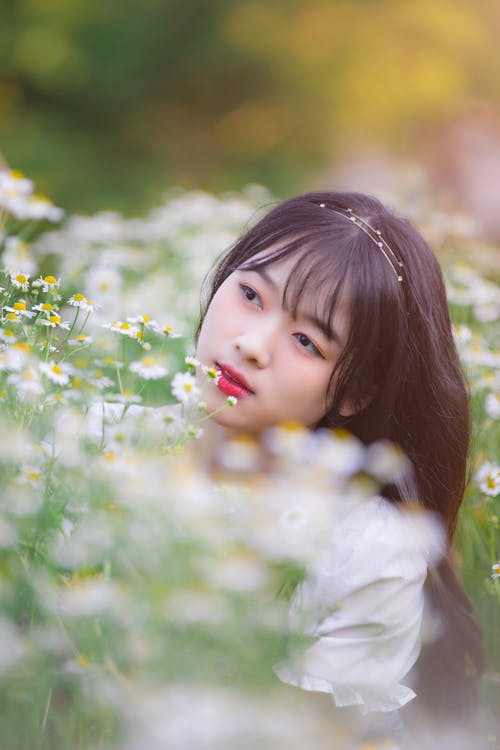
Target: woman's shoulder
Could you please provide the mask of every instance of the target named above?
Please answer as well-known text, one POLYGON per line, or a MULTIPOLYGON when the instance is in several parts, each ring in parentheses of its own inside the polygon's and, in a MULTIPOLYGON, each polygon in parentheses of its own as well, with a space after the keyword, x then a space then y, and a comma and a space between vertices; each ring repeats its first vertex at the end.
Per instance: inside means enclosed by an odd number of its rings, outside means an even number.
POLYGON ((332 530, 329 545, 317 562, 315 574, 352 575, 352 571, 356 571, 356 578, 359 582, 394 576, 406 578, 425 578, 428 568, 438 560, 446 550, 446 540, 444 530, 437 516, 417 505, 395 504, 381 496, 377 495, 348 504, 342 509, 332 530))

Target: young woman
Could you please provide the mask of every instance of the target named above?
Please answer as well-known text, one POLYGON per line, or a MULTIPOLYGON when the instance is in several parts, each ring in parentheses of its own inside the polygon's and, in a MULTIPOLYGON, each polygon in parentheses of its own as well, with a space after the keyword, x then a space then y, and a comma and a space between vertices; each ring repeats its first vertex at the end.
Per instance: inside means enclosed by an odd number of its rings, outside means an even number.
POLYGON ((368 506, 364 515, 352 516, 342 534, 333 533, 331 561, 296 591, 295 604, 324 613, 307 626, 315 640, 298 667, 278 667, 280 678, 308 689, 332 694, 337 705, 360 705, 364 711, 393 711, 414 698, 435 712, 460 715, 473 704, 474 685, 482 670, 481 634, 468 599, 458 581, 448 549, 437 566, 431 566, 425 554, 405 556, 403 539, 393 544, 398 527, 394 522, 395 505, 417 502, 439 515, 451 543, 464 490, 470 431, 468 397, 452 336, 443 279, 438 263, 422 236, 406 221, 392 213, 377 200, 359 193, 318 192, 297 196, 275 207, 237 242, 216 267, 197 333, 197 359, 221 372, 216 388, 206 395, 209 411, 220 408, 230 394, 238 399, 236 407, 217 412, 210 427, 213 433, 244 432, 259 438, 267 428, 294 419, 311 429, 344 427, 366 444, 385 438, 399 445, 411 461, 411 474, 383 489, 383 497, 368 506), (439 619, 438 634, 419 656, 415 692, 403 683, 420 652, 424 596, 439 619))

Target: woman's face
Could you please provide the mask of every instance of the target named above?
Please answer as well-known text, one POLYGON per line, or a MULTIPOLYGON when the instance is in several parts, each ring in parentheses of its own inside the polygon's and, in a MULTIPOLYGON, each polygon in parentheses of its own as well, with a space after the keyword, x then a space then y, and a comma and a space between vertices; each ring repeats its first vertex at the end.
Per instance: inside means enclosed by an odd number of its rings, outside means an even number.
POLYGON ((317 306, 304 295, 301 308, 295 318, 283 306, 283 289, 295 260, 291 257, 254 271, 236 270, 222 284, 212 299, 202 325, 197 345, 196 356, 205 365, 216 368, 222 373, 217 385, 209 383, 203 396, 210 412, 224 405, 228 395, 237 396, 237 406, 226 408, 212 418, 220 425, 251 434, 258 434, 267 428, 288 421, 297 421, 308 427, 314 427, 328 411, 328 389, 332 372, 347 339, 350 321, 346 303, 339 302, 333 322, 334 338, 330 338, 313 315, 317 306))

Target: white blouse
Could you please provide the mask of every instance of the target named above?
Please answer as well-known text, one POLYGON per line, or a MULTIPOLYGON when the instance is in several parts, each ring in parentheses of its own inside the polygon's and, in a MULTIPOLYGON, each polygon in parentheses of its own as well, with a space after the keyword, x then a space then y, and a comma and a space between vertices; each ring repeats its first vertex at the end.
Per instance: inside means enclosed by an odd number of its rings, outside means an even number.
POLYGON ((416 696, 415 692, 402 682, 419 656, 423 633, 425 599, 423 587, 428 568, 445 550, 445 539, 440 525, 431 514, 421 511, 404 511, 379 496, 347 505, 332 534, 331 544, 305 581, 296 588, 291 604, 289 619, 290 629, 315 638, 311 646, 274 666, 274 671, 282 681, 308 690, 332 694, 336 707, 358 705, 363 714, 374 711, 391 711, 400 708, 416 696))

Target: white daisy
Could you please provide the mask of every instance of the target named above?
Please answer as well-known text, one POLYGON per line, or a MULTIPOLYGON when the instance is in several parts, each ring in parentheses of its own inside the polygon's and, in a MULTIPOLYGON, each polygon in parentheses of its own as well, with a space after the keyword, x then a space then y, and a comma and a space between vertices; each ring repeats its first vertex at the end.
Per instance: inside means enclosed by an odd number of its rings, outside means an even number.
POLYGON ((124 390, 123 393, 119 393, 111 394, 107 395, 107 400, 123 404, 136 404, 141 403, 142 399, 140 396, 128 390, 124 390))
POLYGON ((22 317, 31 318, 35 317, 36 313, 31 311, 27 309, 27 303, 23 300, 19 300, 11 306, 5 306, 3 309, 9 313, 13 314, 18 317, 22 317))
POLYGON ((30 352, 30 347, 22 341, 11 345, 3 351, 0 352, 0 370, 17 371, 21 370, 27 363, 30 352))
POLYGON ((186 356, 184 362, 185 360, 185 363, 190 369, 195 370, 200 364, 199 360, 192 356, 186 356))
POLYGON ((209 379, 214 380, 216 384, 217 383, 220 377, 221 373, 220 371, 213 367, 209 367, 205 365, 202 365, 202 370, 207 377, 209 379))
POLYGON ((12 373, 8 376, 7 381, 10 384, 15 386, 18 393, 23 396, 36 396, 42 394, 44 390, 40 382, 39 375, 33 366, 29 365, 19 372, 12 373))
POLYGON ((73 339, 69 339, 68 344, 75 346, 79 346, 89 344, 93 342, 92 336, 84 334, 79 334, 73 339))
POLYGON ((69 298, 67 302, 74 307, 78 307, 87 312, 92 312, 99 306, 80 293, 76 293, 69 298))
POLYGON ((17 214, 18 218, 39 220, 40 219, 46 219, 52 222, 58 222, 63 218, 64 214, 63 209, 56 206, 45 196, 38 195, 34 195, 27 200, 22 207, 17 206, 17 214))
POLYGON ((28 291, 29 285, 30 274, 24 273, 17 271, 9 271, 8 274, 11 282, 15 287, 24 291, 28 291))
POLYGON ((4 243, 5 249, 3 255, 3 262, 7 268, 16 268, 21 273, 30 274, 37 270, 37 264, 32 255, 28 243, 23 241, 18 236, 7 236, 4 243))
POLYGON ((49 318, 53 313, 57 313, 58 309, 57 306, 52 305, 52 303, 44 302, 37 305, 34 305, 32 309, 35 311, 44 313, 49 318))
POLYGON ((0 204, 7 197, 14 195, 28 196, 32 193, 34 186, 33 182, 25 177, 20 171, 14 170, 0 170, 0 204))
POLYGON ((137 315, 139 316, 129 317, 126 318, 127 322, 138 325, 141 325, 154 331, 161 334, 161 327, 159 323, 155 320, 146 315, 137 315))
POLYGON ((53 292, 58 289, 60 284, 60 280, 50 274, 44 277, 40 277, 32 282, 32 287, 41 287, 42 291, 46 293, 50 291, 53 292))
POLYGON ((452 330, 454 339, 457 346, 461 346, 466 344, 470 342, 472 338, 472 332, 470 328, 462 324, 458 324, 453 326, 452 330))
POLYGON ((489 393, 486 398, 485 405, 485 409, 487 414, 493 419, 500 419, 500 392, 496 393, 489 393))
POLYGON ((58 327, 66 330, 70 330, 70 326, 69 322, 63 321, 61 317, 57 313, 53 313, 47 318, 41 318, 37 320, 37 324, 45 326, 54 328, 58 327))
POLYGON ((188 372, 184 373, 176 373, 173 379, 171 389, 174 396, 177 400, 184 404, 192 404, 197 398, 200 392, 195 379, 191 373, 188 372))
POLYGON ((127 322, 117 321, 113 321, 115 322, 102 324, 102 327, 110 330, 121 335, 137 340, 142 340, 142 332, 138 328, 138 327, 127 322))
POLYGON ((69 384, 70 374, 72 369, 68 364, 64 363, 58 364, 51 361, 47 363, 40 363, 39 367, 41 372, 50 380, 56 384, 63 386, 69 384))
POLYGON ((476 473, 476 480, 482 492, 489 496, 496 497, 500 492, 500 466, 487 461, 488 462, 483 463, 476 473))
POLYGON ((17 339, 14 333, 14 332, 9 329, 0 328, 0 339, 4 342, 9 344, 13 344, 16 343, 17 339))
POLYGON ((173 339, 177 338, 181 338, 183 336, 180 334, 175 332, 171 326, 167 325, 163 327, 162 332, 168 337, 173 339))
POLYGON ((153 380, 161 378, 167 375, 168 371, 164 366, 157 362, 155 358, 150 355, 139 360, 132 362, 129 367, 130 370, 146 380, 153 380))
POLYGON ((88 382, 95 387, 101 390, 108 388, 114 385, 113 381, 108 377, 100 370, 97 369, 87 376, 88 382))

